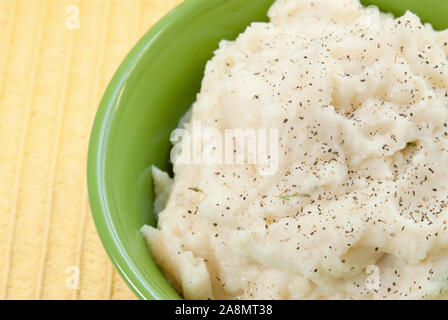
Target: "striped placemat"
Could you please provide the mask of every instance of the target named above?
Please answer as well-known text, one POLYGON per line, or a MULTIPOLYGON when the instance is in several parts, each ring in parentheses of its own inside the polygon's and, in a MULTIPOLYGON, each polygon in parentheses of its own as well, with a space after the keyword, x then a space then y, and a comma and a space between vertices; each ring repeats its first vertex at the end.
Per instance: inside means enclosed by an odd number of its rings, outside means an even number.
POLYGON ((133 45, 156 21, 181 0, 0 0, 0 299, 135 299, 133 295, 112 266, 98 238, 91 215, 87 195, 85 172, 88 141, 91 127, 99 101, 113 73, 133 45))

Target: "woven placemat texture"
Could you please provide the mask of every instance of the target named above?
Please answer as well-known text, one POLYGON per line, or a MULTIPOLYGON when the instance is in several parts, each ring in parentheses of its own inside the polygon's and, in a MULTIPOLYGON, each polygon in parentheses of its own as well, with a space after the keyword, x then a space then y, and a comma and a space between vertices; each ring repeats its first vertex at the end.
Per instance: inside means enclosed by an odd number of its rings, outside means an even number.
POLYGON ((89 134, 100 99, 115 70, 135 43, 152 25, 177 4, 181 0, 0 0, 0 299, 135 299, 133 294, 114 269, 101 244, 95 229, 89 206, 86 185, 86 162, 89 134), (79 10, 79 30, 76 16, 79 10))

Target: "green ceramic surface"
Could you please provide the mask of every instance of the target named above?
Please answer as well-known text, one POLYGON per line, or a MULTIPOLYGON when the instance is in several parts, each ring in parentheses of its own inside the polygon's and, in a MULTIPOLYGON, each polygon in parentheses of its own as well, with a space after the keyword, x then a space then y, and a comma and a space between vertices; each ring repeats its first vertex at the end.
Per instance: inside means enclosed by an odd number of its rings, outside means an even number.
MULTIPOLYGON (((252 21, 267 21, 266 12, 274 0, 187 0, 167 15, 142 38, 122 63, 109 85, 100 105, 92 131, 88 159, 88 185, 91 207, 97 229, 107 253, 123 278, 140 299, 179 299, 179 296, 166 280, 155 264, 139 231, 144 223, 155 225, 155 219, 152 209, 153 197, 151 176, 149 166, 154 164, 167 171, 170 146, 169 136, 179 119, 192 104, 199 89, 206 61, 211 58, 221 39, 235 39, 252 21)), ((407 9, 414 11, 425 21, 429 21, 438 29, 448 28, 448 0, 364 0, 363 4, 377 4, 382 10, 400 15, 407 9)))

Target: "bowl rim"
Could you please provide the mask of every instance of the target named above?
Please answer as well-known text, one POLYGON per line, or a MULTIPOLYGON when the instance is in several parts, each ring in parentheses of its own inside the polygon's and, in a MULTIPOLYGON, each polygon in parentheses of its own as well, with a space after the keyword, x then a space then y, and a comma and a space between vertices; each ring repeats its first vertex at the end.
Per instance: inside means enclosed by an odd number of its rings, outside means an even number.
POLYGON ((128 77, 150 47, 159 37, 177 21, 183 17, 194 14, 197 8, 210 1, 208 0, 185 0, 169 12, 145 33, 143 37, 139 40, 121 63, 109 83, 99 105, 91 131, 87 159, 87 186, 90 205, 95 226, 107 255, 122 278, 139 299, 166 299, 166 296, 150 285, 140 274, 138 269, 125 249, 119 237, 111 215, 108 198, 106 193, 105 168, 105 155, 110 134, 112 122, 116 113, 116 106, 125 88, 128 77))

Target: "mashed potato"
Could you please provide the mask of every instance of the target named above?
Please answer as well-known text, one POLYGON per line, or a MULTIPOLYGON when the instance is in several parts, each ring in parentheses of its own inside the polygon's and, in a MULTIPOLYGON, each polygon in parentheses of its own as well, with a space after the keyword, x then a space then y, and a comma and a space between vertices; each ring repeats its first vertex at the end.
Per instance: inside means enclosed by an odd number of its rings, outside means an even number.
POLYGON ((222 41, 214 57, 207 65, 201 91, 193 108, 190 122, 185 125, 186 130, 192 130, 191 123, 196 121, 221 131, 227 128, 275 128, 278 132, 278 162, 275 174, 260 175, 255 164, 175 164, 173 182, 166 173, 154 169, 159 217, 157 229, 146 225, 142 230, 158 265, 179 292, 187 299, 402 299, 448 298, 448 32, 435 32, 430 25, 422 25, 418 17, 409 11, 397 20, 373 7, 363 8, 357 0, 278 0, 269 11, 270 23, 254 23, 234 42, 222 41))

